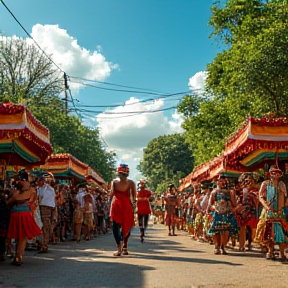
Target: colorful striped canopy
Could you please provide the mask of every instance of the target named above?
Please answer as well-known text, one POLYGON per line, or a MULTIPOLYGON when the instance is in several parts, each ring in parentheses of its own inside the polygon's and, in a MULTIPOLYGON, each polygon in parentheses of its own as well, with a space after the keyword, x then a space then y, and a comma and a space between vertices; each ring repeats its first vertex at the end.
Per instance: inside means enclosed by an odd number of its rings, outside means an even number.
POLYGON ((47 158, 45 164, 40 166, 40 169, 51 172, 55 177, 64 179, 67 178, 76 178, 76 179, 85 181, 88 168, 88 165, 82 162, 75 157, 70 154, 66 153, 62 153, 64 154, 54 154, 47 158))
POLYGON ((52 147, 50 141, 50 137, 49 130, 38 122, 24 105, 18 105, 8 102, 10 103, 0 103, 0 159, 4 159, 6 161, 6 165, 17 165, 24 166, 34 164, 43 164, 48 156, 52 154, 52 147))
POLYGON ((198 166, 187 176, 181 180, 180 188, 185 187, 186 183, 200 182, 206 180, 210 180, 220 174, 225 175, 228 177, 237 177, 244 172, 253 171, 261 165, 263 166, 266 163, 272 164, 275 160, 288 159, 288 118, 276 118, 264 117, 261 119, 256 119, 249 116, 237 131, 231 135, 225 145, 224 152, 213 159, 198 166))

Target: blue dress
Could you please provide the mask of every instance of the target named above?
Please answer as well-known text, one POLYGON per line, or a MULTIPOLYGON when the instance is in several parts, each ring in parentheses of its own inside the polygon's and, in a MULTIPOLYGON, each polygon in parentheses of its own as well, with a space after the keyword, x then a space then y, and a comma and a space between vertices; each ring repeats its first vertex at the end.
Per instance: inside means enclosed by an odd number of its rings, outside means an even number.
POLYGON ((287 216, 287 207, 284 206, 280 211, 279 211, 278 210, 279 203, 278 202, 278 193, 277 188, 273 187, 274 186, 267 185, 266 190, 266 197, 270 207, 274 210, 272 211, 278 211, 278 212, 275 212, 267 211, 266 218, 266 226, 264 236, 264 240, 268 239, 273 238, 275 243, 288 243, 288 231, 284 229, 283 225, 285 225, 287 230, 287 224, 286 220, 287 216), (285 224, 286 221, 286 226, 285 224))
POLYGON ((224 189, 220 189, 216 192, 215 197, 215 211, 212 211, 211 213, 213 217, 212 222, 207 234, 209 235, 213 235, 221 233, 225 231, 229 231, 230 236, 237 236, 238 234, 239 228, 235 215, 232 213, 231 208, 231 201, 230 194, 229 190, 224 189))

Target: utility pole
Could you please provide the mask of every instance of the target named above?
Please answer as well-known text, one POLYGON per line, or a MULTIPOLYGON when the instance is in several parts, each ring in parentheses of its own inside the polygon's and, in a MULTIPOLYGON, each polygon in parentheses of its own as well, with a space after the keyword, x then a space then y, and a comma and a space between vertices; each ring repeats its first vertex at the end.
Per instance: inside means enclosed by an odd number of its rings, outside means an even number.
POLYGON ((67 77, 67 75, 64 71, 64 87, 65 99, 64 97, 65 105, 65 110, 67 116, 68 114, 68 97, 67 90, 69 89, 67 77))

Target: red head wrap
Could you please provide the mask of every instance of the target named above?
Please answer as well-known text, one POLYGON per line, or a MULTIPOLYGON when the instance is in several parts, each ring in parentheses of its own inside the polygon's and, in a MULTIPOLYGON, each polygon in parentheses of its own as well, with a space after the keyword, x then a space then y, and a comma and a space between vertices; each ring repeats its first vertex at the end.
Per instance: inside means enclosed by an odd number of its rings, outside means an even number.
POLYGON ((118 168, 117 167, 117 172, 120 173, 124 174, 129 175, 129 168, 127 164, 120 164, 118 168))
POLYGON ((274 175, 273 176, 277 174, 280 176, 281 175, 282 177, 283 173, 282 170, 279 169, 276 165, 272 165, 269 170, 270 175, 274 175))

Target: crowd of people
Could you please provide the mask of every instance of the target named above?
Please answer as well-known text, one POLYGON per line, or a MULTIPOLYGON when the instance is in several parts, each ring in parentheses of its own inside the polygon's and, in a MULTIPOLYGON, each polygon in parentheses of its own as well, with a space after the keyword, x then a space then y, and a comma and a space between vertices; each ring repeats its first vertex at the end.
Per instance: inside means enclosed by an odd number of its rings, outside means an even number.
POLYGON ((6 184, 7 188, 1 188, 0 193, 0 261, 4 261, 8 256, 13 256, 12 265, 22 266, 25 248, 33 248, 37 249, 38 253, 47 253, 50 245, 69 240, 79 243, 82 239, 88 241, 93 237, 106 233, 111 229, 110 214, 110 198, 107 192, 100 191, 86 183, 81 183, 75 187, 70 187, 65 184, 59 184, 54 178, 52 174, 46 173, 36 177, 29 176, 25 170, 21 170, 18 174, 13 176, 6 184))
POLYGON ((266 259, 277 259, 281 261, 287 261, 288 233, 288 202, 286 186, 281 179, 283 172, 276 166, 271 166, 267 179, 260 180, 257 173, 244 173, 237 179, 229 179, 222 175, 212 181, 204 181, 193 186, 194 189, 186 192, 179 192, 174 184, 169 184, 164 194, 157 196, 146 188, 145 180, 140 180, 137 185, 129 177, 129 166, 121 163, 117 169, 118 177, 112 181, 110 192, 99 191, 85 183, 81 183, 75 187, 59 184, 49 172, 32 179, 23 169, 10 179, 9 188, 0 190, 0 260, 4 261, 7 256, 12 255, 12 241, 16 241, 16 247, 13 252, 13 265, 22 266, 25 248, 29 245, 34 245, 40 253, 47 253, 50 245, 57 244, 57 242, 69 240, 79 242, 83 240, 89 241, 92 237, 107 233, 111 229, 114 237, 117 249, 113 256, 117 257, 129 254, 128 245, 131 229, 138 222, 140 240, 143 244, 148 222, 149 215, 154 214, 155 221, 168 226, 168 236, 177 236, 177 231, 182 230, 187 232, 191 239, 215 245, 214 254, 226 255, 228 247, 240 252, 253 249, 257 244, 266 255, 266 259), (279 249, 279 253, 275 253, 276 244, 279 249))
POLYGON ((214 244, 215 246, 214 254, 227 254, 227 247, 240 252, 253 249, 253 245, 261 249, 261 252, 266 252, 266 259, 276 259, 282 261, 287 261, 286 253, 288 252, 288 203, 287 192, 285 183, 281 179, 283 173, 276 165, 270 167, 267 179, 260 180, 259 175, 255 173, 244 173, 237 179, 229 179, 222 175, 212 181, 205 181, 195 184, 193 191, 179 193, 173 184, 169 185, 167 191, 155 201, 155 208, 154 215, 157 216, 158 222, 167 225, 168 229, 168 236, 176 236, 175 229, 187 231, 193 240, 214 244), (279 246, 279 253, 275 253, 275 246, 279 246))

